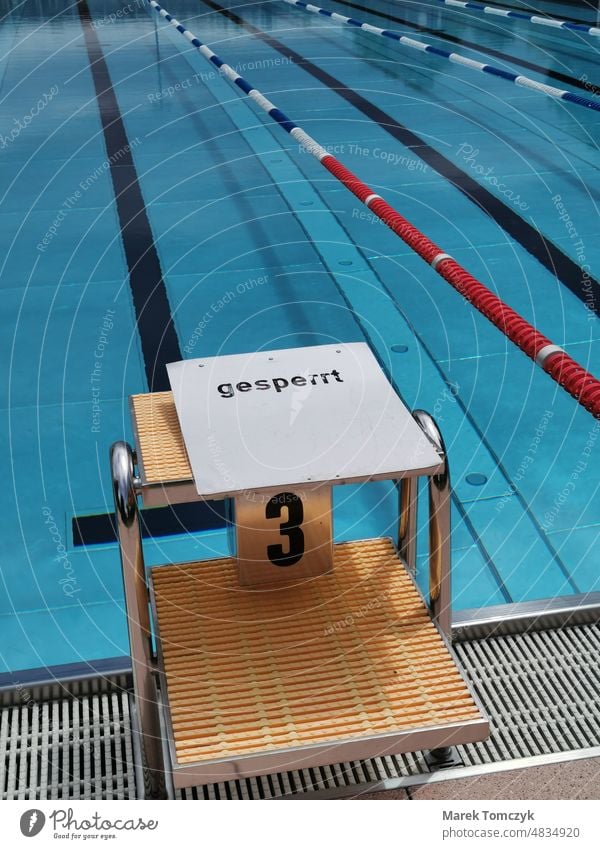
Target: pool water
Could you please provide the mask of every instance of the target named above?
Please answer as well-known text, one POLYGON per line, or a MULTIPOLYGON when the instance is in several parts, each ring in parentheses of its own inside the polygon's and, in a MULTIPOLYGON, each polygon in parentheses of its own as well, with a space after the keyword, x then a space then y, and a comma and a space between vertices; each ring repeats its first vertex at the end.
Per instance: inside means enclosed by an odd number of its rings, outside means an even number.
MULTIPOLYGON (((97 531, 113 508, 107 458, 110 443, 131 436, 127 395, 166 387, 164 365, 173 359, 366 339, 409 408, 423 407, 435 416, 446 439, 453 481, 453 603, 461 609, 600 591, 599 424, 461 297, 269 119, 219 75, 175 30, 146 11, 143 2, 0 2, 0 32, 0 278, 3 324, 0 386, 5 438, 0 463, 4 484, 0 514, 0 672, 127 655, 128 645, 118 548, 97 531), (92 516, 82 539, 73 537, 73 519, 92 516)), ((243 4, 170 0, 166 8, 412 222, 588 370, 600 374, 598 191, 599 112, 559 101, 303 12, 278 1, 243 4)), ((436 2, 327 3, 328 8, 597 99, 599 39, 446 7, 436 2)), ((338 540, 396 533, 396 497, 390 484, 376 483, 336 491, 335 530, 338 540)), ((145 544, 149 563, 223 555, 228 544, 222 527, 156 537, 145 544)), ((536 0, 540 12, 595 24, 590 5, 536 0)), ((422 527, 418 577, 427 580, 426 529, 422 527)))

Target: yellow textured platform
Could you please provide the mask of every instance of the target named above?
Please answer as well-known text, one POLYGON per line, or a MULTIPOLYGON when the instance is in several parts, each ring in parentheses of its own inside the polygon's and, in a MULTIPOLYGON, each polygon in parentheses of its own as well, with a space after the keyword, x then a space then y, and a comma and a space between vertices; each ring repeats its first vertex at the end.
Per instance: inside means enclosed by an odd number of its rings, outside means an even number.
POLYGON ((192 479, 192 473, 181 431, 172 393, 167 391, 131 396, 131 407, 137 435, 137 441, 146 484, 158 484, 167 482, 188 481, 192 479))
POLYGON ((153 568, 152 577, 177 764, 231 758, 268 751, 479 720, 483 719, 447 648, 431 620, 426 607, 389 540, 379 539, 335 545, 334 572, 300 583, 251 591, 238 585, 234 560, 224 559, 153 568))

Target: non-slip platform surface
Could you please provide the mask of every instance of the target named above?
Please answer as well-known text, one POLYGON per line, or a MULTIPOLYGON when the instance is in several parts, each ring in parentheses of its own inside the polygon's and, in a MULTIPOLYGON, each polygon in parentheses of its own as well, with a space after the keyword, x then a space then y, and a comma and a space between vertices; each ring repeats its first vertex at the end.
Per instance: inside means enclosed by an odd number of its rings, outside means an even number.
POLYGON ((182 764, 313 744, 482 720, 481 714, 390 540, 380 539, 341 544, 334 547, 334 572, 314 580, 256 591, 239 588, 234 560, 226 559, 157 567, 152 572, 177 762, 182 764))
POLYGON ((138 446, 143 466, 145 483, 156 484, 177 481, 188 481, 193 478, 171 391, 140 394, 131 396, 131 404, 137 432, 138 446))

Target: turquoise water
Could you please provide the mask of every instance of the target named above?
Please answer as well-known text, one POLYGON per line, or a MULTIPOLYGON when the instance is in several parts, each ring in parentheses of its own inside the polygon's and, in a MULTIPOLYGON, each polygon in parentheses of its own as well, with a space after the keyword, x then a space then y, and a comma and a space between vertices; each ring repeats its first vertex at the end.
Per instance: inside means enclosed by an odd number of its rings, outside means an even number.
MULTIPOLYGON (((380 223, 281 130, 218 75, 176 31, 150 17, 138 0, 119 5, 90 0, 91 30, 99 43, 116 101, 98 100, 78 5, 0 2, 0 213, 2 316, 0 395, 5 436, 0 465, 4 487, 0 517, 0 671, 122 656, 128 649, 119 559, 115 544, 74 545, 71 519, 111 511, 107 451, 113 440, 131 437, 126 396, 149 387, 148 331, 138 329, 126 247, 143 239, 141 216, 122 226, 112 178, 127 173, 126 153, 132 157, 181 354, 194 356, 367 339, 407 404, 434 413, 447 441, 454 486, 453 591, 456 610, 600 590, 598 433, 600 425, 380 223), (127 136, 115 141, 115 101, 127 136)), ((585 271, 600 276, 598 225, 598 112, 563 103, 304 13, 277 1, 236 6, 237 22, 198 0, 171 0, 167 8, 416 225, 590 371, 600 374, 599 325, 593 288, 581 292, 585 271), (526 246, 532 232, 543 235, 567 259, 554 275, 526 246), (375 106, 419 138, 395 137, 371 115, 375 106), (506 230, 506 209, 520 220, 520 230, 506 230), (343 84, 346 96, 323 80, 322 70, 343 84), (489 213, 494 197, 503 201, 498 216, 489 213)), ((598 39, 447 9, 433 1, 402 4, 380 0, 367 11, 328 2, 330 8, 590 97, 596 98, 598 39), (513 57, 511 62, 442 39, 443 34, 513 57), (580 83, 578 88, 541 74, 544 67, 580 83)), ((336 535, 340 540, 394 532, 395 495, 386 483, 336 491, 336 535)), ((156 538, 145 546, 149 563, 226 553, 223 530, 156 538)), ((590 6, 539 1, 535 8, 595 23, 590 6)), ((150 320, 167 325, 165 310, 154 307, 150 320)))

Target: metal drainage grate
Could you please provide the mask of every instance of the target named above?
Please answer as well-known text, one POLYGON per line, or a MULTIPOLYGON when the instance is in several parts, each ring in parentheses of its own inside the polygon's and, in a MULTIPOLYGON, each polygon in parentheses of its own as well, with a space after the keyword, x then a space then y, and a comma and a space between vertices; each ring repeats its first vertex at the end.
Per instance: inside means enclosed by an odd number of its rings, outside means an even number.
POLYGON ((491 735, 487 742, 458 747, 465 765, 487 764, 515 758, 526 758, 598 746, 600 742, 600 626, 596 624, 511 636, 505 636, 455 644, 455 648, 463 667, 472 681, 490 719, 491 735))
MULTIPOLYGON (((455 643, 455 651, 478 693, 491 722, 491 737, 487 742, 457 747, 465 767, 478 767, 484 772, 486 765, 588 749, 600 745, 600 625, 596 624, 455 643)), ((123 690, 4 708, 0 712, 0 799, 120 799, 135 798, 129 694, 123 690)), ((298 794, 326 793, 354 795, 366 786, 401 779, 411 779, 429 772, 423 753, 366 760, 210 785, 179 791, 179 799, 269 799, 298 794)), ((460 769, 452 769, 452 777, 459 777, 460 769)))
POLYGON ((403 776, 415 776, 428 771, 422 752, 400 756, 389 756, 361 761, 354 761, 331 766, 319 767, 209 785, 181 790, 177 795, 182 799, 272 799, 295 795, 336 790, 347 787, 349 795, 358 792, 360 788, 378 782, 403 776))
POLYGON ((123 691, 37 703, 32 698, 24 705, 2 709, 0 713, 0 799, 135 799, 135 790, 129 704, 129 694, 123 691))

